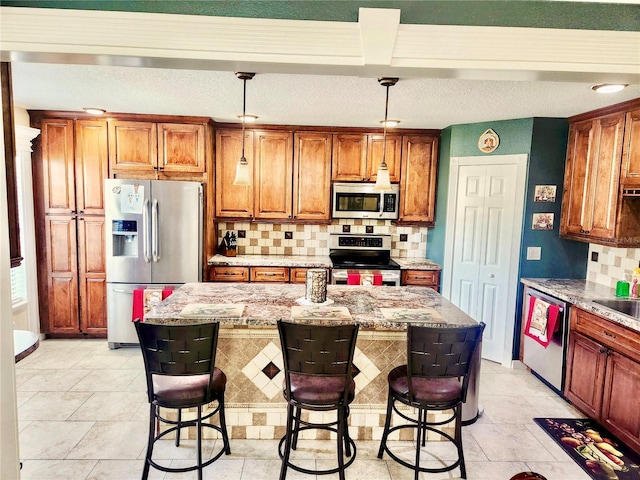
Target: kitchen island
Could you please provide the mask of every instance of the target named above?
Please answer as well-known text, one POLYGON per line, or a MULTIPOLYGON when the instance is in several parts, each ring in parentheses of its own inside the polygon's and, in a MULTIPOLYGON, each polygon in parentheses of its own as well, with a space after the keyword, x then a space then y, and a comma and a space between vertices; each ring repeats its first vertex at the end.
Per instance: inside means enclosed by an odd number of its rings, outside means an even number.
MULTIPOLYGON (((190 283, 183 286, 145 315, 145 321, 164 324, 212 321, 221 321, 216 364, 227 374, 227 388, 225 401, 231 438, 280 439, 284 433, 286 409, 282 393, 283 363, 276 323, 280 319, 292 321, 292 307, 304 306, 305 284, 220 283, 190 283), (193 304, 238 305, 244 306, 238 316, 212 316, 205 313, 190 315, 180 314, 186 307, 193 304)), ((354 322, 360 325, 356 350, 354 357, 356 397, 351 409, 350 432, 355 439, 376 440, 381 438, 386 409, 387 387, 387 375, 395 366, 406 363, 406 321, 400 319, 404 315, 411 315, 411 311, 402 313, 401 309, 420 309, 421 323, 457 328, 478 323, 429 287, 382 287, 327 285, 327 298, 332 301, 330 307, 346 307, 354 322)), ((477 382, 472 380, 467 403, 463 411, 463 419, 470 423, 477 417, 477 382)), ((474 377, 476 381, 479 373, 479 354, 474 377)))

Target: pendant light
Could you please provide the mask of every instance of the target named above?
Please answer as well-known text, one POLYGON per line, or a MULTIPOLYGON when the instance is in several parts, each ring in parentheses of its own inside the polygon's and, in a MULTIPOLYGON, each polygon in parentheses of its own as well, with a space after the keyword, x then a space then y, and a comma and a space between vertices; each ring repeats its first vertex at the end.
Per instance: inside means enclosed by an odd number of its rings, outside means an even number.
POLYGON ((391 190, 391 186, 389 172, 386 162, 386 140, 388 121, 389 87, 394 85, 398 82, 399 78, 383 77, 378 79, 379 84, 387 88, 386 89, 385 114, 383 124, 383 154, 382 161, 378 169, 376 182, 373 190, 382 191, 387 191, 391 190))
POLYGON ((236 77, 243 80, 243 112, 241 117, 242 123, 242 151, 241 156, 236 166, 236 174, 233 183, 235 185, 250 185, 250 168, 246 158, 245 157, 245 124, 247 120, 246 109, 246 81, 252 79, 255 75, 255 73, 240 72, 235 72, 236 77))

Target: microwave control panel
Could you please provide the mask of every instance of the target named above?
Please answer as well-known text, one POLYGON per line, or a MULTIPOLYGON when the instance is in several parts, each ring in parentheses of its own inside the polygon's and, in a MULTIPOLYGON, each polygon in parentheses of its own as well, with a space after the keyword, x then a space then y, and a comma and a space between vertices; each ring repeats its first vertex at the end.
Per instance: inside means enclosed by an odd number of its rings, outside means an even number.
POLYGON ((394 193, 385 193, 383 196, 383 212, 394 212, 396 211, 396 207, 397 195, 394 193))

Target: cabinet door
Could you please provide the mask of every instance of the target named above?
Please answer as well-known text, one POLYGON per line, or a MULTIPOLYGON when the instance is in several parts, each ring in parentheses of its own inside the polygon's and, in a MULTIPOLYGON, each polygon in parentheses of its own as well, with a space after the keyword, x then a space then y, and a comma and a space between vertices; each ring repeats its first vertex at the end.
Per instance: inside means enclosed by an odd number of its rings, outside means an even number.
POLYGON ((588 190, 588 183, 590 179, 591 164, 590 153, 592 147, 595 121, 590 120, 574 124, 570 126, 565 173, 560 232, 561 234, 580 235, 586 230, 584 226, 588 224, 588 207, 585 200, 588 190))
POLYGON ((622 177, 621 185, 640 187, 640 109, 629 111, 626 115, 624 134, 622 177))
POLYGON ((589 183, 590 189, 586 197, 591 213, 591 220, 587 228, 589 236, 605 239, 615 239, 615 234, 619 186, 624 124, 624 114, 620 113, 600 119, 597 132, 597 147, 592 165, 591 178, 589 183))
POLYGON ((366 167, 367 155, 367 135, 351 134, 333 134, 332 181, 362 181, 366 179, 367 171, 366 167))
POLYGON ((615 435, 636 451, 640 451, 640 410, 637 405, 640 397, 640 364, 616 352, 611 352, 608 358, 607 365, 601 419, 601 423, 615 435))
POLYGON ((581 410, 593 418, 598 419, 601 411, 606 359, 606 348, 594 341, 572 330, 569 336, 569 347, 567 357, 567 377, 565 381, 565 396, 581 410))
POLYGON ((44 214, 67 214, 75 213, 76 209, 75 184, 73 130, 73 120, 45 119, 41 121, 41 133, 43 197, 44 214))
POLYGON ((80 332, 94 334, 106 334, 107 330, 106 303, 105 241, 105 230, 104 217, 86 217, 78 219, 78 273, 80 304, 80 332))
POLYGON ((308 268, 294 267, 290 269, 290 283, 306 283, 306 279, 308 268))
POLYGON ((296 133, 294 137, 294 170, 293 191, 293 217, 297 220, 330 221, 331 166, 331 155, 332 135, 323 133, 296 133))
POLYGON ((157 167, 157 128, 154 122, 141 122, 117 120, 109 120, 109 160, 111 170, 115 173, 119 171, 144 171, 153 172, 157 167))
POLYGON ((292 219, 292 160, 293 146, 292 133, 288 132, 268 131, 254 131, 254 177, 255 181, 254 196, 254 215, 256 219, 292 219))
POLYGON ((159 162, 158 169, 167 172, 201 173, 205 171, 205 126, 196 124, 186 124, 160 123, 158 126, 158 157, 159 162))
POLYGON ((108 177, 108 154, 107 131, 107 122, 102 120, 77 120, 75 126, 75 177, 77 210, 79 214, 104 215, 104 179, 108 177))
POLYGON ((46 323, 45 333, 66 334, 79 334, 78 285, 76 223, 75 216, 57 215, 45 217, 47 275, 48 291, 48 317, 46 323))
POLYGON ((435 220, 435 206, 437 163, 438 141, 437 137, 429 136, 410 135, 403 137, 399 214, 398 223, 427 224, 433 224, 435 220))
MULTIPOLYGON (((402 142, 402 135, 387 134, 386 143, 386 162, 389 172, 391 182, 399 182, 400 178, 402 142)), ((368 134, 367 157, 367 174, 366 176, 368 181, 376 181, 378 168, 382 162, 384 141, 384 135, 376 134, 368 134)))
POLYGON ((217 130, 216 135, 215 149, 216 155, 215 174, 216 217, 225 218, 253 218, 253 212, 253 132, 245 131, 245 155, 250 167, 250 182, 249 186, 233 185, 236 171, 236 166, 242 154, 242 130, 217 130))

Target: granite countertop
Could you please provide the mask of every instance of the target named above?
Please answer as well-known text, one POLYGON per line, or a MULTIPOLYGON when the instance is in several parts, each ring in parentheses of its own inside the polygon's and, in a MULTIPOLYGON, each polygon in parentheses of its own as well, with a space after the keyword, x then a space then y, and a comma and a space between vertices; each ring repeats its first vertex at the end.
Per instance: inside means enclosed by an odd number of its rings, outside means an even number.
MULTIPOLYGON (((238 327, 271 327, 276 325, 278 319, 291 321, 291 307, 300 305, 297 301, 305 296, 305 285, 297 284, 221 283, 188 283, 181 287, 145 315, 145 321, 157 323, 197 323, 219 320, 223 326, 238 327), (180 312, 189 304, 245 304, 242 318, 195 318, 181 317, 180 312)), ((406 329, 407 322, 386 320, 380 308, 388 308, 431 309, 430 318, 426 321, 431 325, 458 327, 473 325, 478 323, 431 288, 414 286, 398 287, 386 287, 327 285, 327 298, 334 301, 331 307, 347 307, 353 319, 362 328, 385 331, 400 331, 406 329)))
POLYGON ((565 301, 582 309, 588 311, 634 330, 640 332, 640 320, 634 318, 603 306, 596 303, 592 300, 599 299, 616 299, 620 297, 615 297, 615 289, 599 284, 581 279, 550 279, 522 278, 521 282, 526 285, 565 301))
MULTIPOLYGON (((332 263, 329 256, 280 255, 239 255, 235 257, 228 257, 218 254, 208 259, 208 265, 214 266, 268 266, 289 267, 312 268, 332 268, 332 263)), ((441 270, 441 266, 432 261, 422 258, 400 258, 392 257, 399 264, 401 269, 426 270, 441 270)))
POLYGON ((398 258, 394 257, 393 259, 400 265, 401 269, 422 270, 441 270, 442 267, 438 264, 430 260, 423 258, 398 258))
POLYGON ((228 257, 218 254, 208 260, 208 265, 225 266, 268 266, 289 267, 312 268, 332 268, 332 263, 329 256, 280 255, 239 255, 235 257, 228 257))

